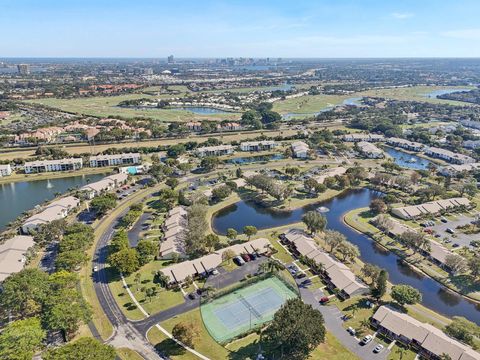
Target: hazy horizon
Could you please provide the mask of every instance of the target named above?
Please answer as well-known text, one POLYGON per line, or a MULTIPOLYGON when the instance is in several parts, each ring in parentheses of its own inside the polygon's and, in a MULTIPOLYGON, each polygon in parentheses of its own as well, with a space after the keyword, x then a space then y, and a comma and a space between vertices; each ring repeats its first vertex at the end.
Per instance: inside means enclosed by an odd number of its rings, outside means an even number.
POLYGON ((328 59, 385 58, 480 58, 480 47, 473 45, 480 40, 480 28, 477 15, 480 11, 480 2, 473 0, 462 0, 454 2, 440 2, 435 0, 391 2, 378 0, 363 0, 279 1, 267 0, 260 2, 251 0, 237 1, 205 0, 200 2, 191 0, 180 2, 168 1, 156 2, 141 0, 133 2, 125 0, 77 1, 44 0, 40 2, 32 0, 3 0, 0 15, 0 30, 4 35, 0 49, 0 58, 163 58, 171 54, 178 58, 267 57, 328 59))

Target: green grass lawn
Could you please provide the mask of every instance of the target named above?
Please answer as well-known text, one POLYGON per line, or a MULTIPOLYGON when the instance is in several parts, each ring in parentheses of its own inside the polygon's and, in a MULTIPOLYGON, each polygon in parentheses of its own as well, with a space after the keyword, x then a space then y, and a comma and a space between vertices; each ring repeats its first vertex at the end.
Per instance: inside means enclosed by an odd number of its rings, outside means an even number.
POLYGON ((407 101, 413 100, 441 104, 447 104, 464 106, 468 106, 469 104, 464 102, 431 98, 424 95, 437 90, 448 89, 455 89, 474 88, 470 86, 411 86, 413 87, 369 90, 353 94, 352 96, 368 96, 388 98, 407 101))
POLYGON ((121 101, 144 98, 150 99, 169 98, 173 96, 169 95, 163 95, 155 96, 144 94, 134 94, 121 95, 104 97, 100 96, 83 98, 67 99, 60 99, 52 98, 29 100, 26 102, 31 103, 40 104, 66 111, 86 115, 107 117, 110 116, 121 116, 131 118, 138 118, 147 117, 166 122, 175 121, 183 122, 195 119, 199 120, 206 119, 219 119, 217 120, 230 119, 232 120, 240 118, 240 114, 236 113, 216 114, 211 114, 207 116, 197 114, 187 111, 182 111, 163 109, 144 109, 122 108, 117 106, 121 101))
POLYGON ((337 105, 343 103, 341 102, 350 96, 329 95, 310 95, 278 101, 274 103, 273 110, 282 114, 290 113, 303 114, 309 114, 313 113, 318 112, 327 107, 337 105))
MULTIPOLYGON (((153 283, 153 272, 170 265, 170 261, 162 260, 157 260, 145 265, 138 271, 126 277, 127 284, 137 300, 149 314, 154 314, 174 306, 180 304, 185 300, 181 291, 169 290, 164 289, 153 283), (149 299, 141 288, 146 289, 151 287, 155 287, 157 291, 157 295, 149 299), (140 283, 135 284, 135 273, 141 273, 140 283)), ((116 300, 120 307, 127 317, 133 320, 141 319, 145 317, 133 302, 118 276, 112 272, 108 275, 110 280, 109 285, 116 300)))

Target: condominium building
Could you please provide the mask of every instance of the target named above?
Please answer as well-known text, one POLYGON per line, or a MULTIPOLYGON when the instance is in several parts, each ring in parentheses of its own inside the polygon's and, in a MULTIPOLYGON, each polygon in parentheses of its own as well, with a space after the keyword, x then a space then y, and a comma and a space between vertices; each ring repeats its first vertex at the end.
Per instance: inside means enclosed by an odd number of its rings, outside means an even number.
POLYGON ((393 208, 391 211, 392 214, 402 219, 407 220, 420 218, 429 215, 436 215, 463 208, 467 209, 471 207, 471 202, 467 198, 457 197, 458 198, 442 199, 443 200, 432 201, 417 205, 412 205, 403 207, 393 208))
POLYGON ((357 142, 361 141, 370 142, 380 142, 385 140, 385 139, 384 135, 374 134, 350 133, 352 134, 346 134, 342 136, 343 141, 350 142, 357 142))
POLYGON ((83 167, 83 163, 82 158, 65 158, 67 159, 49 160, 42 160, 38 161, 26 162, 24 166, 24 171, 26 174, 35 173, 51 172, 60 171, 72 171, 81 169, 83 167))
POLYGON ((291 146, 293 153, 294 157, 299 158, 306 158, 308 157, 309 147, 305 142, 299 141, 295 141, 297 142, 292 143, 291 146))
POLYGON ((114 174, 115 175, 108 176, 96 182, 85 185, 78 190, 82 191, 89 200, 103 193, 123 185, 127 182, 128 178, 128 174, 124 173, 114 174))
POLYGON ((233 154, 234 150, 234 147, 230 145, 220 145, 216 146, 210 146, 198 148, 196 150, 197 155, 201 157, 208 156, 216 156, 233 154))
POLYGON ((277 145, 275 141, 269 141, 265 140, 267 141, 262 141, 242 142, 240 145, 240 149, 243 151, 258 151, 271 150, 277 145))
POLYGON ((361 142, 356 143, 358 150, 365 156, 369 158, 376 159, 385 157, 383 151, 378 148, 378 147, 371 143, 363 141, 359 141, 361 142))
POLYGON ((17 235, 0 244, 0 282, 2 282, 10 275, 21 271, 25 265, 26 261, 26 256, 29 249, 35 245, 34 240, 32 236, 17 235))
POLYGON ((419 358, 426 359, 439 359, 446 354, 452 360, 480 360, 480 354, 471 348, 448 336, 444 332, 430 324, 421 322, 406 314, 387 306, 380 306, 373 316, 371 320, 372 325, 382 334, 388 338, 394 340, 412 348, 418 354, 419 358))
POLYGON ((474 163, 475 159, 469 156, 457 153, 447 150, 440 148, 434 147, 430 147, 425 150, 425 154, 435 158, 438 158, 454 164, 461 164, 474 163))
POLYGON ((11 175, 12 171, 10 163, 5 165, 0 165, 0 177, 4 176, 8 176, 11 175))
POLYGON ((72 196, 68 196, 55 201, 54 201, 48 205, 40 212, 28 218, 24 223, 21 228, 21 229, 24 234, 28 234, 38 230, 40 227, 45 225, 55 220, 58 220, 64 218, 74 209, 80 204, 80 200, 72 196))
POLYGON ((454 164, 442 167, 438 170, 441 175, 448 176, 453 176, 462 173, 466 173, 471 172, 476 170, 480 170, 480 163, 476 162, 478 163, 471 163, 458 165, 454 164))
POLYGON ((386 143, 390 145, 395 147, 399 147, 407 150, 414 151, 421 151, 424 147, 423 143, 413 142, 405 139, 393 137, 389 138, 387 138, 386 143))
POLYGON ((102 167, 123 165, 130 164, 137 164, 141 162, 141 155, 138 153, 125 153, 121 154, 99 155, 90 157, 89 162, 91 167, 102 167))
POLYGON ((184 261, 159 270, 169 278, 169 283, 171 284, 184 282, 188 278, 193 278, 196 276, 203 275, 220 266, 224 260, 222 254, 227 251, 231 251, 235 256, 243 254, 266 254, 270 252, 271 243, 266 238, 261 238, 219 249, 212 253, 193 260, 184 261))
POLYGON ((281 235, 282 240, 288 243, 295 254, 309 259, 317 264, 321 267, 321 276, 326 281, 327 285, 332 291, 336 291, 339 296, 343 298, 348 298, 357 295, 361 295, 368 294, 370 290, 369 287, 356 277, 354 273, 344 264, 339 261, 329 254, 320 249, 313 239, 305 234, 302 230, 295 229, 291 229, 281 235))

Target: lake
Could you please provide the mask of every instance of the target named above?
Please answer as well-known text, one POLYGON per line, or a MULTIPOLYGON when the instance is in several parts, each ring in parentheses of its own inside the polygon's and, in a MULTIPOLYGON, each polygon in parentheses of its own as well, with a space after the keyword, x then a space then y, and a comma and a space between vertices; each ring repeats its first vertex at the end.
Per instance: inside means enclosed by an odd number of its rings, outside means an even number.
POLYGON ((170 108, 167 110, 188 111, 197 114, 201 115, 222 114, 228 114, 229 112, 220 109, 209 107, 190 106, 186 106, 184 107, 180 107, 170 108))
POLYGON ((431 161, 428 160, 413 154, 410 154, 400 150, 393 148, 385 146, 383 149, 386 153, 392 157, 394 161, 394 163, 402 167, 417 170, 427 170, 431 161))
POLYGON ((480 306, 448 290, 432 279, 414 271, 400 260, 398 256, 378 246, 371 238, 352 229, 343 222, 343 215, 351 210, 369 205, 372 199, 379 197, 381 193, 366 189, 349 190, 332 199, 292 211, 286 212, 277 212, 263 208, 252 203, 241 201, 223 209, 212 218, 212 227, 217 233, 224 234, 228 228, 234 228, 241 233, 244 226, 253 225, 260 229, 271 228, 301 221, 303 214, 322 205, 331 210, 324 214, 328 220, 327 228, 338 231, 344 234, 348 240, 359 247, 361 254, 360 258, 364 261, 378 266, 389 271, 390 281, 395 284, 408 284, 419 290, 423 296, 422 304, 436 311, 449 317, 456 316, 463 316, 480 325, 480 306))
POLYGON ((436 98, 441 95, 444 95, 453 93, 458 92, 469 91, 472 89, 443 89, 441 90, 436 90, 429 93, 424 94, 424 96, 431 98, 436 98))
POLYGON ((0 185, 0 231, 10 222, 14 220, 24 212, 31 209, 47 200, 52 200, 57 193, 66 193, 69 189, 79 187, 87 183, 96 181, 104 177, 104 174, 94 174, 88 175, 76 176, 46 180, 42 180, 19 182, 14 182, 0 185))

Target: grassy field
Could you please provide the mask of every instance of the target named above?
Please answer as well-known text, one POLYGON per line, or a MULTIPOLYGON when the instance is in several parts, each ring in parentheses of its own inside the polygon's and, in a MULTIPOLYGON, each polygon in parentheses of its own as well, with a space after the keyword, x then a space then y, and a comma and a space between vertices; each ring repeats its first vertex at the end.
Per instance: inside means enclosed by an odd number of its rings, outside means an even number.
MULTIPOLYGON (((153 272, 158 270, 168 265, 169 261, 156 261, 147 264, 138 271, 130 275, 126 279, 127 284, 137 300, 149 314, 154 314, 174 306, 180 304, 184 301, 183 295, 180 290, 167 290, 157 287, 153 282, 153 272), (151 299, 147 299, 145 292, 141 290, 150 287, 155 287, 157 290, 157 295, 151 299), (137 273, 141 274, 140 282, 137 284, 134 279, 137 273)), ((109 285, 113 295, 122 310, 129 319, 136 320, 143 319, 144 315, 141 312, 133 303, 130 297, 124 288, 120 279, 117 274, 111 274, 109 285)))
POLYGON ((322 110, 327 107, 334 106, 342 103, 346 99, 351 96, 327 95, 306 95, 306 96, 278 101, 274 103, 273 110, 278 112, 282 114, 290 113, 307 114, 318 112, 322 110))
POLYGON ((121 101, 144 98, 151 99, 169 98, 173 95, 164 95, 154 96, 146 94, 127 94, 125 95, 103 97, 99 96, 95 97, 68 99, 60 99, 52 98, 29 100, 26 103, 31 103, 40 104, 77 114, 106 117, 111 116, 121 116, 131 118, 152 118, 161 121, 169 122, 176 121, 181 122, 195 120, 217 119, 219 120, 228 119, 232 120, 240 118, 238 113, 203 115, 195 114, 191 112, 163 109, 133 109, 116 107, 121 101))
POLYGON ((475 88, 470 86, 422 86, 412 86, 414 87, 400 88, 395 88, 372 90, 357 93, 351 96, 366 96, 381 97, 406 101, 411 100, 440 104, 446 104, 468 106, 469 104, 464 102, 431 98, 430 98, 425 95, 437 90, 450 89, 458 88, 459 89, 475 88))

